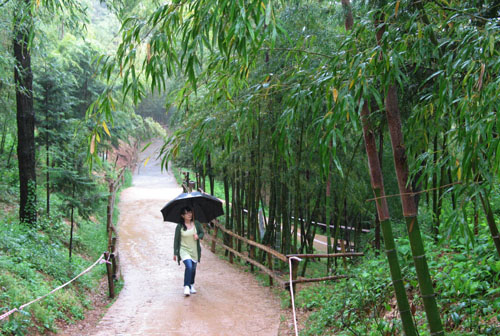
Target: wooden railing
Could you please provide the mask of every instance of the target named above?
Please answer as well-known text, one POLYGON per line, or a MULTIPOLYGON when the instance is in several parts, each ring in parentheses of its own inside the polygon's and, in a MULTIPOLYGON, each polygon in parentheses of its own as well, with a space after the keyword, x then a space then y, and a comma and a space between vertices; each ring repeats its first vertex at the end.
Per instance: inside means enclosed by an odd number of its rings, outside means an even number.
POLYGON ((109 297, 114 299, 115 293, 114 282, 118 280, 120 276, 118 244, 118 236, 113 223, 113 218, 116 196, 117 192, 124 181, 125 172, 127 168, 134 172, 137 162, 138 142, 134 146, 134 158, 127 166, 120 169, 117 177, 113 180, 108 181, 108 185, 109 191, 107 209, 106 223, 108 242, 108 247, 107 252, 104 253, 105 259, 107 261, 106 265, 109 293, 109 297))
POLYGON ((229 260, 233 264, 233 259, 232 255, 236 256, 256 267, 269 276, 269 283, 272 287, 275 281, 282 288, 290 289, 290 285, 294 286, 297 283, 303 283, 342 279, 348 277, 345 275, 335 275, 317 278, 298 278, 298 271, 299 261, 293 257, 297 257, 302 259, 307 258, 343 258, 363 256, 363 253, 344 253, 322 254, 297 254, 285 255, 275 250, 270 247, 241 236, 227 229, 217 221, 212 221, 214 228, 214 234, 208 235, 211 245, 211 251, 215 254, 216 245, 218 245, 230 253, 229 260), (232 243, 233 239, 240 241, 254 248, 258 248, 267 254, 267 266, 252 258, 248 253, 240 252, 234 249, 232 243), (273 257, 288 264, 288 259, 291 258, 292 266, 292 283, 288 280, 283 279, 281 274, 276 273, 273 269, 273 257), (219 230, 230 237, 230 246, 228 246, 216 236, 219 230))

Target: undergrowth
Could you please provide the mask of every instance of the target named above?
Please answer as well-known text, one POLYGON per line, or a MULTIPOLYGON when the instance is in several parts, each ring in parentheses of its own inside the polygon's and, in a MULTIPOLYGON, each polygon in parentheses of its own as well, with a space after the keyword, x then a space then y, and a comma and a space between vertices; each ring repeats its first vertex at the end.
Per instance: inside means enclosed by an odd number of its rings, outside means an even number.
MULTIPOLYGON (((338 268, 339 273, 347 274, 350 278, 334 282, 307 286, 296 295, 296 303, 299 308, 310 312, 305 329, 301 331, 301 335, 403 335, 387 263, 384 255, 376 255, 370 250, 366 256, 346 270, 338 268)), ((500 291, 498 287, 499 280, 500 264, 491 241, 485 239, 477 242, 476 247, 468 251, 461 242, 454 242, 454 248, 437 247, 433 244, 427 244, 426 248, 430 268, 433 275, 437 300, 441 310, 441 315, 447 334, 454 335, 498 335, 500 331, 500 291)), ((429 335, 421 299, 419 293, 408 240, 401 237, 397 243, 408 297, 416 311, 414 317, 421 336, 429 335)))
MULTIPOLYGON (((16 202, 17 192, 8 192, 12 189, 10 185, 1 183, 0 186, 2 198, 0 202, 9 206, 10 211, 5 213, 0 220, 0 312, 2 313, 18 307, 48 293, 53 289, 69 281, 96 261, 107 248, 107 239, 105 219, 106 207, 105 186, 97 186, 95 193, 94 215, 86 219, 80 216, 75 216, 75 228, 73 240, 73 251, 71 261, 69 257, 69 248, 70 226, 69 221, 65 219, 67 212, 61 197, 56 192, 51 195, 51 217, 44 215, 42 208, 35 228, 18 222, 16 202)), ((83 318, 85 310, 92 308, 92 302, 88 299, 89 293, 97 289, 100 281, 107 272, 103 263, 99 265, 64 288, 29 306, 20 312, 16 312, 0 322, 0 335, 29 335, 36 331, 43 334, 47 331, 56 331, 56 321, 64 321, 70 323, 83 318)), ((44 188, 38 187, 39 199, 43 199, 44 188)), ((130 185, 131 176, 129 172, 126 177, 125 186, 130 185)), ((14 171, 6 177, 15 175, 14 171)))
MULTIPOLYGON (((345 263, 341 260, 337 260, 337 266, 329 274, 347 275, 348 279, 299 286, 300 290, 296 294, 296 305, 307 317, 307 321, 303 321, 304 328, 299 334, 305 336, 333 335, 340 336, 348 335, 359 336, 372 335, 389 336, 403 335, 401 323, 390 276, 388 263, 384 253, 378 254, 370 247, 369 241, 374 239, 372 234, 365 237, 365 256, 345 263)), ((481 223, 481 229, 472 248, 464 238, 458 237, 443 243, 434 243, 434 239, 429 235, 431 231, 424 232, 426 255, 433 280, 444 327, 448 335, 500 335, 500 262, 485 223, 481 223)), ((422 302, 418 289, 417 277, 413 263, 410 245, 403 225, 395 225, 394 229, 399 237, 396 242, 403 278, 418 330, 419 336, 430 336, 422 302)), ((327 274, 326 259, 319 259, 308 263, 305 278, 323 277, 327 274)), ((282 289, 279 293, 282 307, 291 307, 290 294, 282 289)), ((215 195, 223 199, 224 195, 222 183, 215 181, 215 195)), ((268 285, 268 276, 259 272, 254 273, 261 285, 268 285)), ((284 275, 288 274, 288 265, 283 263, 274 267, 284 275)), ((227 260, 226 251, 217 245, 217 254, 221 258, 227 260)), ((249 270, 249 264, 235 257, 235 263, 249 270)), ((179 185, 183 178, 178 169, 173 170, 179 185)), ((431 223, 428 215, 423 213, 424 221, 431 223)), ((218 232, 219 239, 223 239, 222 231, 218 232)), ((192 181, 195 175, 191 170, 190 177, 192 181)), ((304 259, 299 266, 302 272, 304 259)), ((222 216, 218 219, 223 223, 225 218, 222 216)))

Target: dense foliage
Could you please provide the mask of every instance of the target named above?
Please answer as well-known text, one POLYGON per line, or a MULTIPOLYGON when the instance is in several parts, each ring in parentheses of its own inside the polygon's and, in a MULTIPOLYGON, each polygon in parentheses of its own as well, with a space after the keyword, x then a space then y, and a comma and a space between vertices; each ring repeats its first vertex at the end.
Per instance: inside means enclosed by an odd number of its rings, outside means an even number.
MULTIPOLYGON (((164 132, 161 126, 151 118, 152 113, 141 118, 128 99, 116 104, 114 122, 100 123, 106 130, 93 146, 95 154, 102 159, 90 169, 88 162, 89 143, 88 136, 95 126, 95 121, 86 118, 86 110, 105 88, 105 83, 96 74, 95 59, 103 53, 114 50, 113 34, 119 29, 119 17, 112 12, 106 3, 97 1, 12 1, 0 3, 0 172, 0 207, 2 214, 0 221, 0 315, 45 294, 69 280, 85 269, 107 249, 106 220, 106 207, 108 192, 107 179, 116 178, 118 168, 116 152, 120 146, 133 146, 154 136, 162 136, 164 132), (30 66, 21 68, 15 44, 25 40, 23 58, 30 61, 30 66), (23 123, 27 115, 33 117, 34 129, 27 133, 23 123), (22 166, 32 168, 35 175, 26 180, 22 166), (32 99, 32 105, 19 103, 19 95, 32 99), (33 146, 26 146, 26 138, 33 139, 33 146), (23 201, 23 185, 29 187, 23 201), (26 151, 32 159, 26 162, 26 151)), ((99 283, 105 268, 99 265, 94 270, 63 290, 27 307, 24 311, 15 313, 0 322, 0 335, 20 335, 56 331, 58 323, 83 319, 85 310, 93 306, 87 296, 99 289, 99 283)))
MULTIPOLYGON (((88 27, 91 38, 83 40, 60 27, 77 28, 84 8, 68 0, 68 12, 53 1, 24 1, 33 7, 23 24, 37 28, 28 36, 16 25, 17 41, 30 40, 33 63, 37 132, 38 174, 44 171, 48 214, 51 188, 60 190, 67 205, 78 208, 79 215, 87 218, 89 204, 74 198, 74 192, 93 195, 92 177, 85 172, 82 154, 87 147, 94 163, 106 158, 109 149, 132 133, 146 135, 157 126, 130 113, 132 103, 141 103, 136 110, 163 123, 170 121, 173 132, 163 148, 164 167, 171 159, 198 172, 201 186, 213 192, 216 178, 222 181, 226 203, 225 225, 251 239, 261 241, 285 253, 312 252, 315 233, 327 235, 329 253, 353 244, 355 249, 380 252, 385 243, 389 267, 375 252, 349 271, 355 276, 337 286, 327 286, 300 294, 301 306, 316 310, 304 333, 399 334, 413 335, 454 333, 493 334, 498 333, 500 236, 498 232, 500 146, 498 108, 500 104, 500 9, 497 1, 411 1, 323 1, 311 0, 277 1, 177 0, 169 2, 109 1, 118 21, 107 20, 95 2, 88 27), (115 53, 99 44, 104 31, 115 32, 119 20, 121 37, 115 53), (265 209, 267 220, 264 234, 257 229, 259 207, 265 209), (44 10, 58 12, 60 22, 47 22, 44 10), (89 61, 96 54, 102 79, 94 76, 96 64, 89 61), (155 102, 167 101, 168 118, 155 102), (402 323, 392 313, 398 305, 402 323), (326 223, 324 232, 314 222, 326 223), (42 42, 39 31, 50 38, 42 42)), ((6 2, 1 13, 2 41, 0 52, 0 96, 5 107, 0 148, 7 167, 15 162, 14 92, 23 93, 9 78, 18 59, 10 57, 10 23, 19 2, 6 2)), ((27 191, 21 195, 21 208, 32 214, 35 202, 36 184, 21 177, 27 191)), ((340 270, 328 264, 329 273, 340 270)))
MULTIPOLYGON (((426 260, 425 247, 436 246, 428 255, 442 256, 445 242, 469 249, 486 240, 495 249, 492 258, 500 256, 500 240, 496 223, 499 150, 498 123, 499 11, 497 2, 438 1, 432 2, 399 1, 246 1, 198 0, 177 1, 159 6, 124 21, 122 39, 117 55, 103 61, 103 72, 109 75, 118 68, 124 79, 123 93, 130 92, 136 101, 144 96, 148 84, 152 89, 171 90, 164 80, 168 76, 187 80, 176 96, 180 105, 171 119, 177 129, 164 148, 165 162, 175 158, 213 180, 217 176, 224 182, 225 198, 232 200, 232 206, 226 208, 226 226, 284 252, 312 251, 317 226, 312 225, 313 220, 326 222, 329 251, 337 249, 339 240, 350 240, 348 226, 356 230, 369 226, 375 233, 375 246, 380 247, 380 227, 382 232, 394 286, 399 286, 401 269, 396 250, 404 249, 400 210, 405 219, 411 254, 415 265, 415 277, 404 280, 418 283, 430 332, 437 335, 454 328, 438 310, 451 308, 435 298, 436 263, 426 260), (263 236, 257 230, 257 209, 268 206, 268 225, 263 236), (379 198, 377 212, 368 200, 372 192, 379 198), (393 220, 382 200, 386 194, 401 194, 388 198, 393 220), (363 148, 370 158, 369 171, 365 168, 363 148), (397 211, 396 198, 402 199, 402 209, 397 211), (392 156, 394 167, 385 159, 392 156), (399 236, 394 242, 392 230, 399 236)), ((407 335, 417 335, 404 286, 395 289, 399 309, 404 312, 403 327, 407 335)), ((98 119, 110 114, 109 98, 101 96, 94 115, 98 119)), ((496 274, 491 272, 487 281, 495 284, 496 274)), ((493 292, 488 299, 492 302, 499 296, 493 292)), ((368 240, 356 247, 363 250, 368 240)))

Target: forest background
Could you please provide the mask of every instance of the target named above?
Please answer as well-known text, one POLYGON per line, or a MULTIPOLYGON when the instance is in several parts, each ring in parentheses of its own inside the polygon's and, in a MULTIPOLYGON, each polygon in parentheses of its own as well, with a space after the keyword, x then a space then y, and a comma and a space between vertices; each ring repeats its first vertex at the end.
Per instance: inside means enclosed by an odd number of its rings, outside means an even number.
MULTIPOLYGON (((115 120, 106 125, 107 134, 103 136, 95 153, 99 158, 89 165, 89 134, 96 124, 94 120, 86 118, 86 110, 106 87, 106 81, 98 75, 95 61, 98 56, 115 51, 119 41, 120 9, 112 3, 90 1, 3 1, 0 5, 0 162, 0 309, 2 314, 43 295, 73 278, 92 263, 107 249, 106 210, 109 192, 108 183, 116 179, 121 169, 133 162, 135 148, 152 137, 161 137, 165 135, 163 127, 151 118, 155 114, 158 121, 165 123, 166 117, 164 106, 156 96, 139 106, 134 106, 131 99, 124 99, 115 110, 115 120), (16 93, 32 99, 30 104, 16 104, 16 93), (16 39, 26 48, 16 55, 14 46, 16 39), (30 60, 30 69, 24 68, 17 56, 24 60, 30 60), (32 85, 22 81, 31 78, 32 85), (33 156, 26 160, 26 152, 33 156), (31 125, 31 132, 25 129, 31 125)), ((67 323, 84 318, 84 312, 95 304, 90 300, 96 290, 102 290, 100 283, 106 269, 101 266, 64 289, 0 322, 0 335, 30 335, 52 331, 67 323)), ((132 174, 128 170, 125 174, 125 186, 130 184, 132 174)), ((119 214, 115 211, 114 222, 119 214)))
MULTIPOLYGON (((364 259, 345 271, 327 262, 327 272, 347 272, 351 279, 304 289, 298 295, 298 305, 309 313, 303 334, 389 335, 394 334, 421 335, 450 333, 456 335, 497 334, 500 328, 499 260, 500 242, 497 225, 500 203, 498 188, 499 153, 499 1, 306 1, 199 1, 140 4, 136 1, 108 2, 119 22, 116 26, 95 30, 102 33, 122 26, 117 43, 83 57, 82 63, 98 68, 104 77, 80 77, 96 80, 96 88, 80 108, 76 124, 85 126, 79 148, 67 153, 90 154, 96 160, 105 156, 106 138, 130 133, 142 120, 131 116, 133 102, 143 107, 163 99, 170 110, 170 126, 175 130, 163 149, 165 168, 170 160, 199 173, 200 185, 214 193, 217 179, 223 184, 223 198, 230 200, 223 223, 226 227, 287 253, 312 252, 315 233, 326 234, 329 253, 339 248, 339 241, 353 242, 354 248, 367 254, 364 259), (257 228, 259 207, 265 210, 267 221, 263 234, 257 228), (314 222, 328 223, 324 232, 314 222)), ((6 106, 11 108, 4 121, 5 148, 14 148, 13 83, 1 92, 6 106)), ((61 23, 43 23, 43 14, 37 24, 53 33, 54 45, 64 42, 61 23)), ((7 36, 2 51, 6 85, 13 65, 7 36)), ((12 217, 5 225, 23 228, 2 230, 17 235, 30 233, 12 217)), ((57 77, 56 83, 73 71, 76 57, 59 57, 71 65, 57 77)), ((40 89, 54 71, 34 73, 40 89)), ((34 33, 34 44, 41 64, 48 59, 34 33)), ((10 175, 10 194, 15 195, 16 170, 12 169, 10 175)), ((78 87, 83 81, 69 79, 60 88, 78 87)), ((60 17, 80 31, 80 21, 60 17)), ((44 117, 42 103, 50 100, 40 98, 38 115, 44 117)), ((44 134, 42 123, 52 119, 40 117, 39 134, 44 134)), ((49 140, 38 148, 46 155, 49 140)), ((154 116, 161 122, 167 121, 163 112, 154 116)), ((12 151, 2 152, 9 164, 12 151)), ((4 24, 11 27, 6 10, 4 24)), ((74 97, 88 97, 80 91, 74 97)), ((61 196, 61 204, 70 197, 61 196)))

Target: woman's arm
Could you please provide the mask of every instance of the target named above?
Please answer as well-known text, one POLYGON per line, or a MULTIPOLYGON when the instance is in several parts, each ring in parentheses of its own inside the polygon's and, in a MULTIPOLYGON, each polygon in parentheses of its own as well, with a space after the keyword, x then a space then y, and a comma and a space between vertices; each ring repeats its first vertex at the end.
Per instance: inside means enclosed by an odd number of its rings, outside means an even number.
POLYGON ((174 245, 174 261, 176 260, 176 256, 179 255, 180 251, 180 225, 177 225, 176 230, 175 228, 174 245))
POLYGON ((195 223, 197 234, 199 239, 203 239, 204 235, 203 227, 199 221, 195 221, 195 223))

